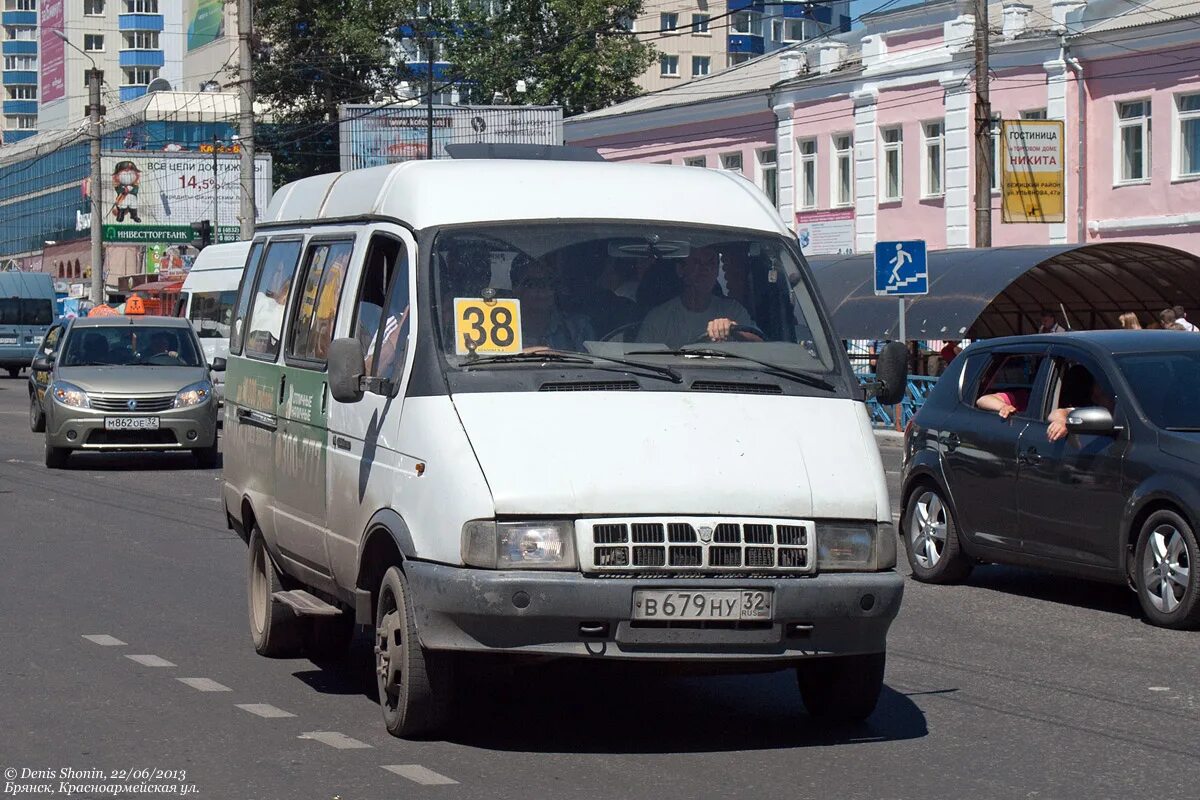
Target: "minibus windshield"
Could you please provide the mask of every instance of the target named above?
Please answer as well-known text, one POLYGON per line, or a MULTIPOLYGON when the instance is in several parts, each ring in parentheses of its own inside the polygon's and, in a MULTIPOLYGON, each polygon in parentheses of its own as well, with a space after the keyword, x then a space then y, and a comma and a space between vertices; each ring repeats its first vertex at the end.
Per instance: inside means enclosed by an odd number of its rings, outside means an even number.
POLYGON ((498 363, 540 366, 537 358, 513 358, 513 354, 547 352, 586 354, 600 358, 630 357, 640 362, 827 373, 835 367, 830 344, 800 262, 783 237, 745 231, 651 223, 536 222, 446 229, 434 237, 432 259, 435 310, 442 349, 454 365, 498 363))

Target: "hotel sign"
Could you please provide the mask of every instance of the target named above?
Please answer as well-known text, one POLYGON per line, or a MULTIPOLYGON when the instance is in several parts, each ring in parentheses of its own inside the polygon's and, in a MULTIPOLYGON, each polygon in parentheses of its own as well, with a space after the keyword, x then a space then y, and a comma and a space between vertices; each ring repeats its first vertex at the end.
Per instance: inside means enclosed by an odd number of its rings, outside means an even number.
POLYGON ((1064 122, 1057 120, 1005 120, 1002 124, 1001 162, 999 166, 1001 173, 1003 223, 1060 223, 1065 221, 1065 195, 1064 122))

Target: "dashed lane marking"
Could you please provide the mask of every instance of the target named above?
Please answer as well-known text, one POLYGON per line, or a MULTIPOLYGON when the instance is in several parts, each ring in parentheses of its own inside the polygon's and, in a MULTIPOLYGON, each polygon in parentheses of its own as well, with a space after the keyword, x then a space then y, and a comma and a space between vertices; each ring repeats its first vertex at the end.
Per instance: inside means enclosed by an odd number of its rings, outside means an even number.
POLYGON ((371 748, 371 745, 365 743, 341 733, 328 731, 314 731, 301 734, 298 738, 318 741, 336 749, 362 749, 371 748))
POLYGON ((271 705, 267 704, 234 704, 239 708, 256 715, 265 718, 286 718, 295 717, 296 715, 271 705))
POLYGON ((173 663, 156 655, 148 654, 142 655, 127 655, 126 658, 148 667, 170 668, 178 666, 173 663))
POLYGON ((186 685, 199 691, 206 692, 227 692, 232 691, 230 688, 210 679, 201 677, 194 677, 192 678, 178 678, 177 680, 186 685))
POLYGON ((419 765, 383 765, 383 769, 421 785, 455 785, 459 782, 419 765))
POLYGON ((82 638, 101 646, 125 646, 126 643, 110 635, 104 634, 98 634, 94 635, 83 635, 82 638))

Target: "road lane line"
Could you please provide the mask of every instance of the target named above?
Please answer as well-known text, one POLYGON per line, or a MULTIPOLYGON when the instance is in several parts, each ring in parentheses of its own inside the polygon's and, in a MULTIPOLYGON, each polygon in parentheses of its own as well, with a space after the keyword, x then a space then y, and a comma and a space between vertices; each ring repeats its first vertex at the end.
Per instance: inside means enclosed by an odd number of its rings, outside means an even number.
POLYGON ((201 677, 194 678, 177 678, 178 681, 199 691, 206 692, 227 692, 232 691, 230 688, 210 679, 201 677))
POLYGON ((295 717, 296 715, 268 704, 234 704, 239 708, 248 712, 264 718, 282 718, 295 717))
POLYGON ((82 638, 101 646, 125 646, 126 643, 110 635, 104 634, 99 634, 95 635, 83 635, 82 638))
POLYGON ((173 663, 156 655, 148 654, 143 655, 127 655, 126 658, 148 667, 160 667, 165 668, 178 666, 173 663))
POLYGON ((298 738, 318 741, 336 749, 361 749, 370 748, 372 746, 338 732, 324 731, 314 731, 301 734, 298 738))
POLYGON ((419 765, 383 765, 383 769, 421 785, 457 785, 459 782, 419 765))

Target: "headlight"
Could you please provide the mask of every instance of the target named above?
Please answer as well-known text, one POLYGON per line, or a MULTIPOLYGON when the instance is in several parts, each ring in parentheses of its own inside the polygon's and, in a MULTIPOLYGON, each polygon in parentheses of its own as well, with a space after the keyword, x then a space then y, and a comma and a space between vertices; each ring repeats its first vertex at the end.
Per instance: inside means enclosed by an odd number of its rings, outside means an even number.
POLYGON ((213 387, 211 383, 207 381, 201 381, 188 386, 179 391, 175 399, 174 408, 183 408, 198 405, 208 400, 213 395, 213 387))
POLYGON ((818 523, 816 527, 816 543, 818 554, 818 569, 826 571, 874 571, 894 568, 896 563, 896 536, 889 523, 826 524, 818 523))
POLYGON ((462 552, 464 563, 478 567, 508 569, 575 569, 577 564, 574 548, 574 522, 567 520, 528 522, 497 522, 489 520, 476 520, 465 524, 463 530, 462 552))
POLYGON ((59 381, 52 384, 49 391, 56 401, 64 405, 82 408, 90 408, 90 402, 87 393, 78 387, 68 383, 59 381))

